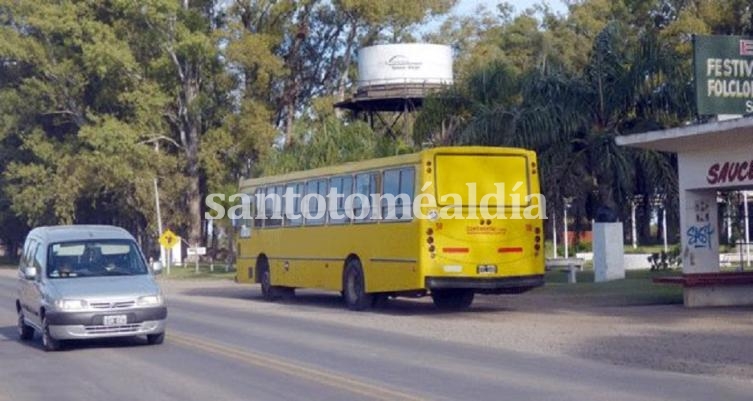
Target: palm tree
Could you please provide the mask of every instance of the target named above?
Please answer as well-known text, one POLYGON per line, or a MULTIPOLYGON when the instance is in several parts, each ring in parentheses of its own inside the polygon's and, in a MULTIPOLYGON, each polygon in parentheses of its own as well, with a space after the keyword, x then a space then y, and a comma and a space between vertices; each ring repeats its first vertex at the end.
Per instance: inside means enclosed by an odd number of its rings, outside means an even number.
POLYGON ((572 197, 576 207, 593 218, 600 206, 606 206, 624 216, 628 215, 632 198, 636 193, 651 198, 659 195, 670 198, 676 195, 676 169, 673 157, 662 153, 618 147, 614 140, 615 136, 675 125, 692 117, 692 91, 690 87, 689 70, 675 55, 671 47, 663 45, 656 34, 650 31, 637 36, 627 34, 625 25, 616 21, 607 25, 595 39, 588 66, 578 75, 567 75, 549 65, 547 70, 534 69, 525 76, 516 76, 512 69, 501 63, 495 63, 470 75, 469 79, 451 89, 428 100, 416 123, 417 140, 442 143, 479 144, 495 146, 519 146, 537 149, 540 156, 543 176, 542 188, 549 201, 549 208, 560 208, 562 199, 572 197))

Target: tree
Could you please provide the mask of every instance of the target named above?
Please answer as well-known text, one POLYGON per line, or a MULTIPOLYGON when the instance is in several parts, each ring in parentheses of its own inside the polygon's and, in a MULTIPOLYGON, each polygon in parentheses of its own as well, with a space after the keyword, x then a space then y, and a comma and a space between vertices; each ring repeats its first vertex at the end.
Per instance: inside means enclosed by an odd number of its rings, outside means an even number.
POLYGON ((455 0, 424 0, 409 2, 394 0, 376 2, 364 0, 350 0, 328 1, 318 0, 296 1, 254 1, 236 0, 228 9, 229 22, 226 34, 228 41, 228 58, 239 71, 243 83, 241 102, 259 105, 270 112, 272 125, 284 132, 283 142, 290 144, 293 139, 295 120, 308 110, 313 99, 336 95, 342 101, 346 88, 353 78, 355 53, 360 46, 410 39, 410 28, 431 16, 446 12, 454 4, 455 0))
MULTIPOLYGON (((214 140, 220 142, 227 113, 232 82, 222 64, 213 30, 215 5, 209 1, 178 4, 168 1, 136 2, 124 0, 105 4, 86 2, 42 2, 33 5, 9 1, 0 2, 0 58, 5 73, 0 92, 5 101, 2 106, 2 133, 20 149, 2 164, 10 210, 31 225, 82 222, 110 223, 125 226, 138 235, 150 226, 149 236, 156 236, 156 224, 153 219, 153 178, 159 176, 168 226, 188 227, 189 241, 197 244, 201 235, 201 185, 207 171, 212 168, 210 150, 222 157, 221 149, 209 147, 202 153, 201 140, 212 130, 214 140)), ((221 172, 213 171, 214 176, 224 176, 221 172)))

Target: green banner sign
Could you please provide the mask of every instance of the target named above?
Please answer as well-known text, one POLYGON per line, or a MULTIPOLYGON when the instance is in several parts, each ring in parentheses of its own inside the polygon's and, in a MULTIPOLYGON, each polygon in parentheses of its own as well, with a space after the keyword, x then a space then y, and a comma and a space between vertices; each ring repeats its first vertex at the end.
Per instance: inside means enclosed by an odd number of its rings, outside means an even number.
POLYGON ((694 39, 694 70, 696 97, 698 113, 703 115, 712 114, 744 114, 753 113, 753 38, 737 36, 704 36, 696 35, 694 39))

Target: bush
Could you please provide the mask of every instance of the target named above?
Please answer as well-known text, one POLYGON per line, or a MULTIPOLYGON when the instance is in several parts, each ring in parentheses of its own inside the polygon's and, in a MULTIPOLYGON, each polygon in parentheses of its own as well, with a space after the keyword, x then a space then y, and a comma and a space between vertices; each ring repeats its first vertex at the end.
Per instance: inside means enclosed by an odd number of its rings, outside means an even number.
POLYGON ((647 258, 650 265, 650 270, 654 271, 657 270, 664 270, 672 268, 676 268, 680 267, 681 262, 680 253, 680 246, 674 246, 667 252, 662 251, 653 253, 647 258))

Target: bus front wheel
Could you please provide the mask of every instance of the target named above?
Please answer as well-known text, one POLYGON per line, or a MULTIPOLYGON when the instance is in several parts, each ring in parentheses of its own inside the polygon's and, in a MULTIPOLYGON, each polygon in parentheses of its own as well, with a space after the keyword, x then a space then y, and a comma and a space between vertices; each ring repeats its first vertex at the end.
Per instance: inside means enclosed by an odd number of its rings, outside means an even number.
POLYGON ((431 295, 434 303, 437 308, 444 310, 459 310, 468 308, 472 304, 474 297, 474 291, 465 289, 439 289, 435 290, 432 290, 431 295))
POLYGON ((276 287, 271 285, 271 275, 268 262, 266 258, 262 258, 258 263, 257 273, 261 287, 261 293, 263 299, 269 301, 273 301, 280 298, 280 295, 277 290, 276 287))
POLYGON ((373 305, 373 295, 365 293, 365 280, 363 270, 360 261, 353 259, 347 263, 343 279, 343 297, 348 308, 355 311, 361 311, 367 309, 373 305))

